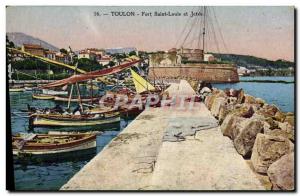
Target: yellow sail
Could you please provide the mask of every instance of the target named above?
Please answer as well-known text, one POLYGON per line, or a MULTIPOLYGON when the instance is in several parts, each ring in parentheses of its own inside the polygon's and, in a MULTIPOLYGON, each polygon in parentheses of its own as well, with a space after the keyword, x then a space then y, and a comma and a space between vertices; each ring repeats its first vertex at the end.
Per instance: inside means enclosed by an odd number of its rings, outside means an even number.
POLYGON ((130 69, 133 80, 135 85, 136 91, 137 93, 141 93, 145 91, 151 90, 155 90, 155 87, 148 82, 134 71, 131 69, 130 69))

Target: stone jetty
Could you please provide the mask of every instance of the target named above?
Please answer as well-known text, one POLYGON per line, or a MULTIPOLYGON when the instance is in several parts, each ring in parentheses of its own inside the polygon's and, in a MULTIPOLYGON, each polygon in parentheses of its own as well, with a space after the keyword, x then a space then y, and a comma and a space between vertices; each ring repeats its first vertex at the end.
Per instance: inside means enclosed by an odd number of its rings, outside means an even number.
POLYGON ((237 152, 246 159, 251 159, 250 163, 258 174, 267 175, 271 181, 273 190, 294 190, 294 113, 285 113, 275 106, 267 104, 264 100, 245 94, 242 89, 238 90, 229 89, 223 90, 214 89, 212 93, 205 98, 205 104, 211 112, 214 117, 218 120, 221 126, 221 133, 231 139, 234 146, 237 152))
MULTIPOLYGON (((133 121, 97 155, 88 163, 64 185, 61 188, 61 190, 263 190, 265 189, 244 159, 236 150, 232 141, 227 137, 223 136, 220 126, 205 104, 201 102, 193 102, 195 105, 193 110, 187 109, 166 107, 152 108, 145 110, 133 121), (173 129, 174 134, 170 137, 173 129)), ((167 90, 170 96, 183 95, 194 95, 195 91, 191 87, 188 82, 182 80, 178 83, 173 83, 167 90)), ((175 106, 188 102, 177 101, 175 106)), ((276 176, 276 171, 271 173, 276 176)), ((212 93, 215 97, 216 93, 212 93)))

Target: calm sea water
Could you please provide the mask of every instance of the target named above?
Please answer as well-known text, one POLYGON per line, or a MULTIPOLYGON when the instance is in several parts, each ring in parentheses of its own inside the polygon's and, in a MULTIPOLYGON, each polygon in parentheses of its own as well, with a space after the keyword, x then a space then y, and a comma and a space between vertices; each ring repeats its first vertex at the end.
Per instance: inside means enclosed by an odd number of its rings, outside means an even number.
MULTIPOLYGON (((128 119, 121 119, 120 123, 114 125, 109 127, 94 127, 92 131, 104 131, 104 133, 98 135, 96 140, 97 144, 97 148, 95 152, 86 156, 82 156, 75 159, 69 159, 66 161, 62 161, 51 163, 28 163, 24 164, 16 163, 14 164, 15 186, 16 190, 57 190, 71 178, 75 174, 98 153, 122 130, 132 121, 128 119)), ((31 92, 16 93, 10 93, 10 101, 12 113, 17 113, 17 115, 11 115, 12 124, 12 133, 16 133, 20 132, 25 133, 29 132, 28 129, 28 119, 22 114, 18 113, 22 109, 27 109, 27 103, 32 106, 41 107, 54 107, 55 105, 54 101, 41 100, 33 100, 31 92)), ((38 132, 44 133, 47 129, 34 129, 38 132)), ((48 129, 48 130, 52 131, 56 129, 48 129)))
MULTIPOLYGON (((97 136, 97 153, 77 159, 51 163, 14 164, 15 172, 15 185, 17 190, 57 190, 64 184, 98 153, 122 130, 131 122, 131 120, 121 119, 121 123, 111 127, 98 127, 93 130, 105 131, 104 133, 97 136)), ((244 82, 233 84, 214 84, 214 87, 223 89, 228 88, 233 88, 238 89, 243 88, 246 93, 261 98, 280 107, 280 109, 286 112, 294 112, 294 83, 289 84, 279 83, 266 83, 244 82)), ((32 100, 32 92, 25 92, 23 93, 10 93, 10 97, 11 111, 14 113, 27 108, 26 104, 28 103, 33 106, 40 107, 54 107, 55 103, 51 101, 39 100, 32 100)), ((12 133, 24 132, 28 132, 28 119, 22 116, 24 114, 18 114, 18 116, 12 115, 12 133)), ((242 77, 241 80, 276 80, 293 81, 294 77, 242 77)), ((43 132, 46 130, 39 130, 43 132)))
MULTIPOLYGON (((230 84, 214 84, 213 86, 217 88, 223 89, 228 88, 238 89, 242 88, 247 94, 264 99, 267 103, 272 104, 274 104, 279 107, 282 111, 287 112, 294 112, 294 88, 295 84, 293 83, 270 83, 248 82, 238 82, 240 83, 230 84)), ((284 81, 294 81, 294 77, 240 77, 240 80, 263 80, 284 81)))

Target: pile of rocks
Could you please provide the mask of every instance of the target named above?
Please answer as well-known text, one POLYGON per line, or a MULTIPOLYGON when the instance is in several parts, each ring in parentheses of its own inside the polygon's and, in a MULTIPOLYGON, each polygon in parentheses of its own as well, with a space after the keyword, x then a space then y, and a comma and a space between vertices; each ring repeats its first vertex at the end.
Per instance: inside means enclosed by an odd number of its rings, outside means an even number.
POLYGON ((228 89, 225 90, 213 89, 212 93, 205 98, 205 104, 211 112, 214 117, 219 121, 223 135, 228 137, 232 140, 236 150, 240 154, 245 158, 251 158, 251 162, 256 172, 262 174, 267 174, 273 186, 272 187, 273 190, 294 190, 294 113, 284 113, 274 105, 267 104, 264 100, 245 94, 242 89, 238 90, 228 89))

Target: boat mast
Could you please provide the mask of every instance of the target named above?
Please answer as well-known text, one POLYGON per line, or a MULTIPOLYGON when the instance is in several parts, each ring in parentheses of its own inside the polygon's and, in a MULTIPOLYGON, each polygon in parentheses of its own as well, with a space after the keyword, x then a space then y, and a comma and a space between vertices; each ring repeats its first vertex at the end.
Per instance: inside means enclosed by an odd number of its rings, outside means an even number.
POLYGON ((202 35, 203 40, 202 42, 203 44, 203 48, 202 46, 203 50, 203 54, 204 56, 205 46, 205 32, 206 18, 206 6, 204 6, 204 10, 203 17, 204 17, 203 24, 203 37, 202 35))

